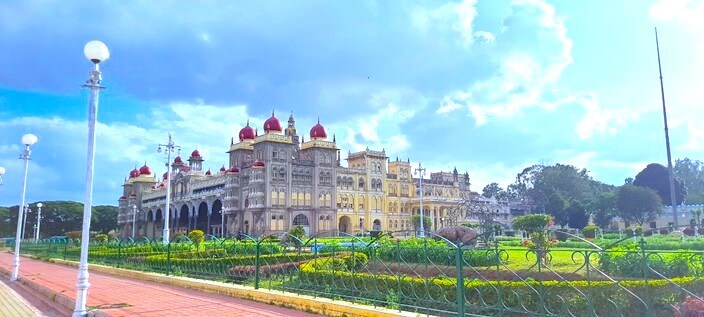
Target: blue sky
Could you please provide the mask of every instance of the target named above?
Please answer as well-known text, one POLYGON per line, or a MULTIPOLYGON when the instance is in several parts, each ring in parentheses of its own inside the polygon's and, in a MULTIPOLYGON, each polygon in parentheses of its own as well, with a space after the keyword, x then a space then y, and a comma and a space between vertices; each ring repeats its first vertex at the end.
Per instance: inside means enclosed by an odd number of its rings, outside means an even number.
POLYGON ((213 171, 225 163, 230 140, 249 119, 258 129, 274 108, 282 123, 293 111, 300 134, 306 134, 319 117, 330 135, 335 134, 342 152, 384 148, 390 157, 422 161, 432 171, 457 169, 469 172, 475 192, 494 181, 507 186, 525 166, 537 163, 565 163, 587 168, 596 179, 618 185, 651 162, 666 163, 653 27, 659 28, 673 156, 703 159, 704 135, 700 118, 704 117, 704 1, 474 1, 249 1, 95 1, 88 5, 75 1, 10 1, 0 2, 0 162, 7 170, 0 192, 0 205, 18 204, 20 200, 22 133, 38 134, 29 171, 28 200, 82 200, 85 173, 87 92, 80 88, 91 66, 82 53, 83 44, 96 38, 108 44, 112 57, 102 65, 104 90, 100 100, 94 203, 116 205, 123 179, 134 166, 146 162, 161 174, 164 157, 156 152, 157 144, 166 141, 169 130, 187 154, 197 147, 213 171))

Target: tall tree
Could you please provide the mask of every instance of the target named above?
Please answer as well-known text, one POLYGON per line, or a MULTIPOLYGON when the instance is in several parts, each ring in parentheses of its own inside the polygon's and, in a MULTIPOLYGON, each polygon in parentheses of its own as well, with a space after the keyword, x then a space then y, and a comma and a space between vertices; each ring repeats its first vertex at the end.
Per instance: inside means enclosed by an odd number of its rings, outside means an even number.
POLYGON ((498 183, 494 182, 489 184, 484 187, 482 192, 482 196, 489 198, 493 197, 497 199, 498 200, 503 200, 509 198, 509 193, 502 188, 498 183))
POLYGON ((692 160, 688 158, 677 159, 674 165, 673 170, 676 176, 684 181, 687 191, 686 204, 704 204, 704 162, 697 160, 692 160))
POLYGON ((589 224, 589 215, 585 207, 581 203, 577 202, 573 202, 566 210, 566 213, 568 217, 568 223, 569 227, 577 229, 582 229, 589 224))
MULTIPOLYGON (((670 206, 671 202, 669 182, 669 174, 667 168, 661 164, 651 163, 643 170, 637 174, 632 184, 636 186, 646 187, 654 190, 658 194, 665 205, 670 206)), ((684 183, 679 177, 675 177, 675 196, 676 204, 679 205, 684 201, 687 194, 687 188, 684 183)))
POLYGON ((611 222, 613 218, 617 215, 616 208, 616 191, 606 191, 600 193, 596 195, 595 199, 591 202, 589 208, 592 210, 594 223, 598 226, 603 229, 607 229, 611 222))
POLYGON ((633 221, 637 223, 641 226, 647 221, 654 220, 662 211, 662 202, 660 196, 652 189, 644 187, 629 185, 624 185, 618 191, 616 204, 618 209, 619 215, 622 219, 629 221, 633 221))
POLYGON ((558 192, 552 192, 548 198, 547 203, 545 207, 548 214, 552 215, 556 223, 562 227, 568 224, 569 217, 566 211, 569 205, 568 201, 558 192))

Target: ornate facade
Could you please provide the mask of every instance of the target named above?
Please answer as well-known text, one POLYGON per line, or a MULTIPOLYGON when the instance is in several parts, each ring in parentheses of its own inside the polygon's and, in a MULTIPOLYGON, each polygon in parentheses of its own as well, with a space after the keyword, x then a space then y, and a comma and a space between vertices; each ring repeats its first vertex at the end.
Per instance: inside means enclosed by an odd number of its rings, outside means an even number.
MULTIPOLYGON (((169 211, 172 234, 197 229, 216 236, 233 235, 239 232, 257 236, 282 233, 297 225, 303 226, 309 234, 333 234, 336 230, 353 234, 374 230, 397 231, 413 230, 411 216, 418 213, 420 202, 419 179, 413 177, 413 168, 408 160, 389 160, 384 151, 366 150, 346 155, 347 167, 342 166, 335 137, 329 140, 325 129, 319 122, 310 129, 308 141, 298 135, 293 116, 289 116, 288 125, 284 130, 273 113, 264 123, 264 135, 259 135, 248 123, 238 134, 239 142, 230 143, 228 169, 224 166, 217 172, 203 171, 203 159, 197 149, 192 152, 187 165, 179 155, 170 165, 172 198, 169 211)), ((131 236, 134 221, 136 236, 154 238, 161 237, 165 215, 166 173, 159 179, 153 176, 151 169, 146 164, 139 169, 135 168, 125 181, 123 195, 119 200, 118 226, 123 237, 131 236)), ((450 224, 451 210, 456 210, 457 205, 471 198, 469 175, 455 171, 431 173, 429 179, 423 179, 423 204, 424 216, 431 217, 432 231, 450 224)))

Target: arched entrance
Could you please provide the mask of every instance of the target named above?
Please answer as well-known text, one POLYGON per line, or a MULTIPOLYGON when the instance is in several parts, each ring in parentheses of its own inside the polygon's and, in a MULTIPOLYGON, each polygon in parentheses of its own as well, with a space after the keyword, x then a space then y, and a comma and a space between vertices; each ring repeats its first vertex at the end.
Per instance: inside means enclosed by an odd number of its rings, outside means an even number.
POLYGON ((223 237, 222 227, 222 223, 223 219, 222 214, 222 204, 220 200, 214 200, 212 207, 212 211, 209 218, 209 227, 210 231, 209 233, 213 235, 223 237))
POLYGON ((146 220, 146 229, 145 236, 148 238, 153 239, 154 231, 154 214, 152 210, 147 211, 146 220))
POLYGON ((162 236, 163 224, 163 214, 161 209, 157 209, 156 214, 155 212, 154 227, 154 234, 153 238, 157 238, 162 236))
POLYGON ((309 235, 309 224, 308 217, 303 214, 299 214, 294 217, 293 222, 293 226, 301 226, 304 230, 306 233, 306 235, 309 235))
POLYGON ((196 219, 195 221, 195 225, 192 227, 195 229, 202 230, 205 234, 209 234, 208 225, 208 207, 206 202, 201 202, 198 206, 196 219))
POLYGON ((177 224, 175 228, 175 231, 185 233, 188 231, 189 223, 189 210, 188 206, 184 204, 180 209, 177 219, 177 224))
POLYGON ((350 233, 351 225, 350 226, 351 221, 349 217, 347 216, 342 216, 339 220, 338 229, 340 232, 349 233, 350 233))
POLYGON ((373 222, 373 225, 372 230, 377 231, 378 231, 382 230, 381 221, 379 219, 375 219, 373 222))

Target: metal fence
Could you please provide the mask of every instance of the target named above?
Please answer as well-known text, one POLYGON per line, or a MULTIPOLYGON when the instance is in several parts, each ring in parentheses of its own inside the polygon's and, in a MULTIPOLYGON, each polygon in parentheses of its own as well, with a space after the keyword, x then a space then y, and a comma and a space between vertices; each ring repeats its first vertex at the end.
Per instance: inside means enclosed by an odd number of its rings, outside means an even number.
MULTIPOLYGON (((90 243, 89 262, 129 269, 216 280, 343 300, 426 314, 458 316, 704 316, 704 280, 704 251, 677 249, 688 244, 665 241, 659 248, 655 239, 640 237, 618 239, 605 245, 582 241, 562 242, 548 241, 542 246, 524 245, 522 240, 487 239, 472 246, 460 245, 429 233, 427 238, 394 239, 387 236, 374 239, 349 236, 336 232, 337 238, 314 237, 303 240, 293 236, 258 238, 242 235, 240 239, 207 237, 205 241, 194 241, 183 236, 164 245, 160 240, 116 240, 90 243)), ((21 252, 44 258, 58 258, 78 261, 80 254, 80 240, 35 240, 23 243, 21 252)), ((395 233, 403 237, 409 233, 395 233)))

